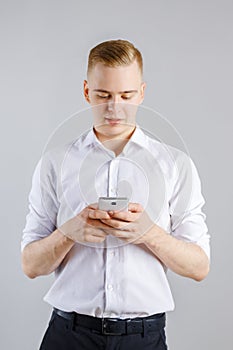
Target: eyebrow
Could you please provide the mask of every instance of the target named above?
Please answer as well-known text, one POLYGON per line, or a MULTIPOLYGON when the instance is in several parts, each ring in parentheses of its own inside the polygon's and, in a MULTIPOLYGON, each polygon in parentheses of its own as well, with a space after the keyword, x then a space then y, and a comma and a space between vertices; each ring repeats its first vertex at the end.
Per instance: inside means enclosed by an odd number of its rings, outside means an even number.
MULTIPOLYGON (((121 91, 118 93, 122 94, 125 94, 138 92, 138 90, 128 90, 126 91, 121 91)), ((97 92, 107 93, 109 94, 112 93, 108 91, 103 89, 95 89, 92 91, 97 92)))

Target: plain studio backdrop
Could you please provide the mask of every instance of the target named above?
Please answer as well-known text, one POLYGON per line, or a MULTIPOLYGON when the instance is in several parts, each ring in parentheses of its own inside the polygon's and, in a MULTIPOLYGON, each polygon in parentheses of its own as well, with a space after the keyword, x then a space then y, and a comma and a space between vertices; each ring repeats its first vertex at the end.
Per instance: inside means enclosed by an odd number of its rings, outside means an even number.
POLYGON ((232 255, 232 148, 233 36, 233 4, 231 0, 139 0, 128 1, 30 0, 0 0, 0 59, 1 170, 1 236, 0 345, 1 350, 37 350, 46 327, 51 309, 42 299, 54 279, 52 275, 31 280, 23 275, 20 262, 20 242, 28 207, 28 195, 31 185, 32 174, 48 139, 59 124, 76 112, 88 107, 82 93, 82 85, 86 75, 86 65, 89 49, 102 41, 121 38, 132 41, 143 53, 147 86, 144 105, 161 113, 180 133, 198 169, 201 178, 203 193, 206 200, 205 211, 212 244, 211 271, 206 280, 200 283, 168 273, 176 303, 175 311, 168 314, 167 329, 169 348, 173 350, 209 350, 230 349, 233 343, 232 320, 233 308, 232 255))

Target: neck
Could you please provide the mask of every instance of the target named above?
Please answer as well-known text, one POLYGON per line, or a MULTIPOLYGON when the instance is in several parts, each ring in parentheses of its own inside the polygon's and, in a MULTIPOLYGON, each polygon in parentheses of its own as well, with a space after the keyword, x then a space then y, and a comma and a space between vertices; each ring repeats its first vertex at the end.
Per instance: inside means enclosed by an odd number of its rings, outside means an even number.
POLYGON ((136 128, 134 125, 131 129, 130 127, 130 132, 128 129, 124 134, 111 136, 107 136, 101 133, 94 128, 94 132, 99 141, 104 145, 104 147, 112 151, 116 154, 116 156, 120 154, 129 140, 132 136, 136 128))

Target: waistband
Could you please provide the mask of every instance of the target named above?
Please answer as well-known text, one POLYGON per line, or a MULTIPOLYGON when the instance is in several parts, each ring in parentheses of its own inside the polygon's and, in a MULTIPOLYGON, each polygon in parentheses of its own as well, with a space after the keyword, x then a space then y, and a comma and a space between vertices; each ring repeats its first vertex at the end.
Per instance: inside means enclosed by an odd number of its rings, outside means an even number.
POLYGON ((103 318, 95 317, 87 315, 80 314, 73 312, 65 312, 61 310, 54 308, 54 313, 59 316, 71 322, 72 322, 73 326, 81 326, 98 332, 104 335, 120 335, 129 334, 144 333, 156 331, 164 328, 166 321, 165 313, 162 313, 140 318, 141 317, 124 319, 114 318, 103 318))

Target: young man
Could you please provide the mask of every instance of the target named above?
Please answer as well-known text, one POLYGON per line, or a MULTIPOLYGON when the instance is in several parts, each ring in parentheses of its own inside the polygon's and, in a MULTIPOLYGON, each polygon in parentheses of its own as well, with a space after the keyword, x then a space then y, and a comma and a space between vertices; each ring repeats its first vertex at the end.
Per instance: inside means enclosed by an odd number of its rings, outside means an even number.
POLYGON ((180 275, 200 281, 207 276, 209 268, 209 238, 204 215, 201 209, 204 203, 200 188, 200 182, 194 165, 186 155, 178 150, 162 144, 146 135, 136 124, 137 109, 144 99, 145 84, 142 79, 142 55, 132 44, 123 40, 114 40, 101 43, 91 50, 89 56, 87 78, 84 82, 84 96, 92 108, 94 120, 93 128, 63 150, 62 170, 56 162, 57 153, 50 152, 44 163, 40 161, 34 173, 32 188, 29 199, 30 207, 22 242, 22 264, 25 274, 31 278, 55 272, 56 280, 44 299, 54 307, 50 323, 41 345, 40 350, 105 349, 167 349, 164 329, 166 312, 175 308, 166 276, 168 268, 180 275), (98 209, 98 198, 102 196, 112 197, 125 196, 131 199, 127 211, 105 211, 98 209))

